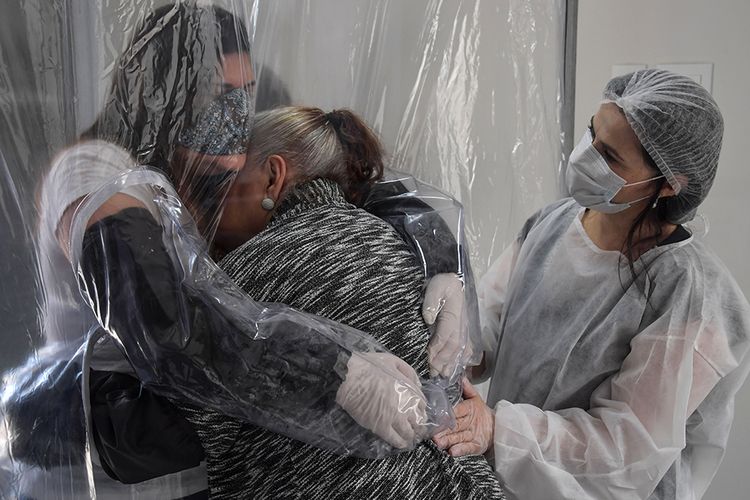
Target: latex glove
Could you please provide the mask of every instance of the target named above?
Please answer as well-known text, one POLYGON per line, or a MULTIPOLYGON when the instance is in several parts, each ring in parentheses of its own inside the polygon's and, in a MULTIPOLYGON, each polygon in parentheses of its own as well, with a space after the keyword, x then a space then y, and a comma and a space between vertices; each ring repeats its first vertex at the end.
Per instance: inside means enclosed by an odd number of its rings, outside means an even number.
POLYGON ((468 330, 468 320, 463 281, 454 273, 438 274, 430 280, 426 289, 422 310, 423 319, 429 325, 435 324, 435 329, 428 346, 428 358, 431 376, 441 375, 449 379, 461 361, 472 357, 472 349, 469 341, 468 330))
POLYGON ((347 376, 337 392, 336 401, 359 425, 370 430, 392 446, 399 449, 410 448, 426 436, 426 399, 420 389, 421 385, 418 375, 410 365, 396 356, 386 353, 354 353, 347 363, 347 376))
POLYGON ((456 428, 436 435, 433 440, 440 449, 448 449, 451 456, 460 456, 474 454, 484 454, 493 444, 494 434, 495 414, 492 408, 488 407, 474 387, 470 384, 468 380, 464 378, 463 385, 463 395, 465 399, 454 408, 456 419, 456 428))

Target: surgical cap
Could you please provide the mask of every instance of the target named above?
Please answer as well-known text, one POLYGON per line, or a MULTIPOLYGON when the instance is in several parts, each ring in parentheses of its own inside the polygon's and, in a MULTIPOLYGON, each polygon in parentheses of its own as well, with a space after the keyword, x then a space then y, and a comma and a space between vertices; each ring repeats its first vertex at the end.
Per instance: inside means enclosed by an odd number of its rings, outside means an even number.
POLYGON ((609 81, 604 91, 604 102, 616 103, 622 110, 640 142, 677 194, 661 201, 665 205, 667 221, 678 224, 690 221, 695 215, 697 208, 707 196, 715 178, 723 135, 723 119, 717 104, 706 90, 692 79, 663 70, 648 69, 617 77, 609 81))

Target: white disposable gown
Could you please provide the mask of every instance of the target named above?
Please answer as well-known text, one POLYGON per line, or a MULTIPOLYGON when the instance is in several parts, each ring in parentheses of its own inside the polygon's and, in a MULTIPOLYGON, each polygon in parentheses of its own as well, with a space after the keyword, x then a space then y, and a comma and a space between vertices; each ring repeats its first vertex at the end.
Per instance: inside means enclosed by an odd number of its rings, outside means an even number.
POLYGON ((574 200, 562 200, 542 210, 529 220, 516 240, 481 280, 479 291, 487 374, 492 376, 487 403, 495 409, 494 464, 507 489, 520 499, 603 499, 607 498, 698 499, 704 494, 722 458, 733 417, 733 398, 748 374, 750 306, 723 263, 696 237, 650 249, 634 264, 639 277, 634 283, 626 260, 616 251, 602 251, 589 239, 580 221, 583 210, 574 200))

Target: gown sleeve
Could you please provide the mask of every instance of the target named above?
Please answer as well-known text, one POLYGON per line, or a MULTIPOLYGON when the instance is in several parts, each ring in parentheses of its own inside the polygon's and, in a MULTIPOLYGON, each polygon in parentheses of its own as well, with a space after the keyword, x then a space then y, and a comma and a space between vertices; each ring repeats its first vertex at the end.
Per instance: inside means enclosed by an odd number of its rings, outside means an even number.
POLYGON ((501 400, 496 406, 494 445, 495 468, 508 488, 519 498, 550 498, 583 499, 648 497, 685 448, 687 420, 724 378, 737 373, 739 384, 748 375, 747 332, 750 327, 750 311, 746 301, 739 290, 719 294, 712 292, 703 270, 695 267, 686 270, 674 268, 669 271, 681 277, 676 282, 650 296, 659 314, 631 340, 630 350, 619 371, 607 379, 593 392, 588 409, 572 408, 555 411, 544 411, 534 406, 501 400))

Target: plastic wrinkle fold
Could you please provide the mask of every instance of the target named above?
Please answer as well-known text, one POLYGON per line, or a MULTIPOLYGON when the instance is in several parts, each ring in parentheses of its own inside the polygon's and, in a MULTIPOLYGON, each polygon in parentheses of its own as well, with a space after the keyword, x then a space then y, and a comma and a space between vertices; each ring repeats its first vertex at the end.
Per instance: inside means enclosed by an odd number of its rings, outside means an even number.
POLYGON ((217 457, 259 435, 336 460, 378 460, 378 467, 407 471, 394 488, 436 480, 447 493, 470 481, 473 489, 466 497, 502 496, 500 483, 484 457, 451 458, 436 449, 429 438, 455 424, 454 409, 466 367, 479 363, 483 344, 475 279, 498 256, 528 214, 556 196, 562 159, 560 124, 564 2, 477 1, 197 0, 12 0, 3 5, 0 26, 0 269, 5 282, 0 294, 0 498, 181 498, 216 490, 217 457), (310 137, 335 137, 333 142, 318 141, 308 164, 297 163, 293 145, 260 126, 275 112, 298 117, 303 106, 314 119, 310 137), (270 144, 272 154, 259 158, 260 144, 270 144))

